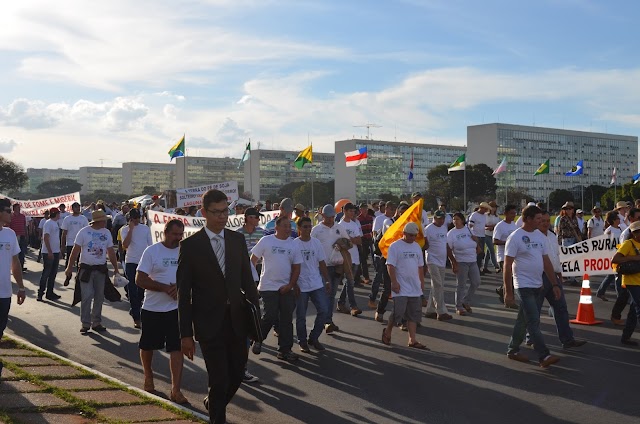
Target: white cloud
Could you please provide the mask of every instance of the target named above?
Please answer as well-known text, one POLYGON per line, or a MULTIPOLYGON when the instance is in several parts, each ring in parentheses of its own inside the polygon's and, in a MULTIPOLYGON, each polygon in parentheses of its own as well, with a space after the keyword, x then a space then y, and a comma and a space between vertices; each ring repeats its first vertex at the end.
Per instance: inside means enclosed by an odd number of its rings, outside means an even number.
POLYGON ((216 134, 216 139, 224 145, 240 145, 249 138, 250 131, 247 130, 240 127, 237 122, 232 119, 227 117, 220 128, 218 130, 216 134))
POLYGON ((38 129, 51 127, 57 125, 59 118, 59 108, 56 104, 47 105, 41 101, 36 101, 20 98, 10 103, 7 108, 0 107, 0 124, 10 126, 22 127, 32 129, 38 129))
POLYGON ((106 114, 105 121, 107 129, 115 131, 120 131, 139 128, 142 128, 143 119, 148 115, 149 108, 138 99, 133 98, 117 97, 106 114))
POLYGON ((17 146, 17 142, 12 139, 6 140, 4 139, 0 139, 0 153, 11 153, 16 146, 17 146))

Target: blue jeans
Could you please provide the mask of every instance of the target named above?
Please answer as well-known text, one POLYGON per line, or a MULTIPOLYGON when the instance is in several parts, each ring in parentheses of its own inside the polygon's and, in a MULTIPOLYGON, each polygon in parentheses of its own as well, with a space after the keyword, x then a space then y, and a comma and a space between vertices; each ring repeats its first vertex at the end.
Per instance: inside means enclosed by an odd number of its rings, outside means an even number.
MULTIPOLYGON (((345 274, 346 281, 341 292, 338 302, 339 305, 342 305, 346 303, 346 298, 348 297, 350 308, 357 308, 357 305, 355 297, 354 286, 354 281, 348 279, 345 274)), ((357 264, 352 264, 352 274, 355 276, 359 265, 357 264)))
POLYGON ((6 329, 8 321, 8 316, 11 304, 11 297, 7 298, 0 298, 0 340, 2 337, 5 329, 6 329))
POLYGON ((306 314, 309 298, 317 311, 313 329, 309 335, 308 339, 314 341, 318 339, 322 332, 327 319, 329 304, 329 300, 325 288, 321 288, 308 292, 301 292, 296 301, 296 332, 299 343, 307 342, 306 314))
POLYGON ((571 342, 574 338, 572 330, 569 324, 569 316, 566 301, 564 294, 562 285, 558 285, 560 289, 561 293, 560 299, 556 300, 553 291, 552 283, 547 278, 546 274, 543 274, 543 295, 547 300, 549 304, 554 310, 554 316, 556 324, 557 332, 560 342, 564 344, 571 342))
POLYGON ((507 354, 514 354, 518 352, 528 330, 532 341, 534 349, 538 355, 539 360, 543 360, 549 354, 549 350, 546 346, 540 328, 540 310, 544 299, 543 292, 543 288, 519 288, 514 290, 517 297, 520 301, 520 307, 508 348, 507 354))
POLYGON ((483 261, 485 256, 484 245, 485 247, 485 241, 486 237, 481 237, 477 236, 477 244, 480 248, 480 253, 477 253, 477 263, 478 269, 481 269, 483 265, 483 261))
POLYGON ((615 282, 616 274, 608 274, 603 280, 599 286, 597 290, 597 296, 600 296, 605 295, 606 291, 610 285, 610 284, 615 282))
POLYGON ((332 323, 332 319, 335 306, 335 299, 338 289, 340 283, 342 278, 341 275, 336 274, 334 266, 327 266, 329 276, 331 285, 331 290, 328 296, 328 305, 329 309, 326 318, 326 324, 332 323))
POLYGON ((19 246, 20 247, 19 260, 21 264, 22 267, 24 267, 26 252, 27 254, 28 240, 26 236, 18 236, 19 246))
POLYGON ((631 298, 631 303, 622 337, 623 340, 628 340, 633 333, 638 323, 640 315, 640 286, 634 285, 627 285, 626 288, 631 298))
POLYGON ((53 259, 49 259, 49 254, 43 254, 43 259, 42 257, 44 267, 41 276, 39 284, 38 297, 42 297, 45 293, 49 295, 53 294, 53 291, 56 277, 59 263, 59 253, 53 253, 53 259))
POLYGON ((499 268, 498 262, 496 258, 495 250, 493 242, 493 236, 485 236, 484 241, 485 246, 486 244, 487 252, 485 255, 484 262, 484 269, 488 269, 489 259, 495 269, 499 268))
POLYGON ((128 292, 130 304, 130 309, 129 313, 135 321, 140 321, 140 312, 142 304, 144 297, 145 290, 137 286, 135 282, 136 273, 138 264, 134 263, 125 263, 125 272, 126 276, 129 281, 127 285, 128 292))

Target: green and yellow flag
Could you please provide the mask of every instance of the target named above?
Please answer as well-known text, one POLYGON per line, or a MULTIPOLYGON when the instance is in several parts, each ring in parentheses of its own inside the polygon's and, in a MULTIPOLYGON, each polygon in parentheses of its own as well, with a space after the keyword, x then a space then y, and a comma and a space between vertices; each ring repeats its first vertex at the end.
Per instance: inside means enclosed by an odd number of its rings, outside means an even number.
POLYGON ((170 149, 168 153, 170 156, 170 161, 177 157, 181 157, 185 156, 185 135, 183 135, 183 137, 170 149))
POLYGON ((549 159, 547 159, 544 163, 540 165, 540 166, 534 174, 534 176, 542 174, 549 174, 549 159))
POLYGON ((449 167, 448 169, 448 173, 455 171, 464 171, 466 166, 466 159, 465 154, 463 154, 455 160, 449 167))
POLYGON ((312 145, 310 145, 310 146, 303 150, 294 161, 294 166, 299 169, 302 169, 304 165, 308 163, 312 163, 312 145))

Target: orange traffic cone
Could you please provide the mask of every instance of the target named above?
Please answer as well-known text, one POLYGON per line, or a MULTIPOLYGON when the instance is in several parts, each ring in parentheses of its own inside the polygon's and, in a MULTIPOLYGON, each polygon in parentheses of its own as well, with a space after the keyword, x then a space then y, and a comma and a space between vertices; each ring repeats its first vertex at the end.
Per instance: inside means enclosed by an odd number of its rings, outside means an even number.
POLYGON ((587 325, 592 325, 601 324, 603 321, 596 321, 594 315, 594 311, 590 286, 589 275, 584 273, 577 314, 576 319, 569 321, 572 323, 587 325))

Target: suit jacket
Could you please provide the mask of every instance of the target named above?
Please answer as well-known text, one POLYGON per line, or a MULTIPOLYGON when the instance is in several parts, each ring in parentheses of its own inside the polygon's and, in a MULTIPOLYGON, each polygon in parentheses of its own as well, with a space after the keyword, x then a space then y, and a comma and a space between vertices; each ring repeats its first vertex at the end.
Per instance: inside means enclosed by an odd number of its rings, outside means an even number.
POLYGON ((244 235, 227 229, 224 230, 225 249, 225 263, 226 277, 222 272, 208 236, 204 228, 181 242, 177 270, 178 308, 180 336, 185 337, 195 336, 195 340, 211 340, 221 332, 228 298, 233 331, 240 337, 247 337, 247 325, 244 301, 240 289, 244 290, 248 299, 259 308, 257 288, 252 275, 249 258, 244 235))

